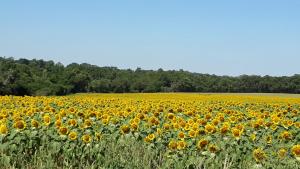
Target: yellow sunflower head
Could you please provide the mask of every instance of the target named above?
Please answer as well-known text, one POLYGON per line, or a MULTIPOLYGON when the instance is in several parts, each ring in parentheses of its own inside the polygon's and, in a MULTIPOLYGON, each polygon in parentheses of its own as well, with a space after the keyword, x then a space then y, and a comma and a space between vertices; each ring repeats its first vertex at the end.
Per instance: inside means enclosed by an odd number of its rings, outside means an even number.
POLYGON ((169 149, 175 150, 177 147, 177 142, 175 140, 171 140, 168 145, 169 149))
POLYGON ((51 117, 49 115, 45 115, 44 117, 43 115, 44 124, 45 126, 49 126, 51 122, 51 117))
POLYGON ((130 127, 127 125, 123 125, 121 128, 121 133, 124 134, 128 134, 130 131, 130 127))
POLYGON ((14 127, 19 130, 22 130, 26 128, 26 124, 23 120, 19 120, 15 122, 14 127))
POLYGON ((73 141, 77 139, 77 133, 75 131, 71 131, 68 136, 69 136, 69 139, 73 141))
POLYGON ((0 126, 0 134, 5 135, 8 133, 8 129, 6 125, 2 124, 0 126))
POLYGON ((300 157, 300 145, 298 144, 299 145, 294 145, 291 150, 293 155, 296 157, 300 157))
POLYGON ((287 153, 287 150, 283 148, 281 148, 280 150, 279 148, 277 155, 278 153, 278 157, 282 159, 282 158, 286 157, 287 153))
POLYGON ((59 133, 62 135, 66 135, 68 132, 68 128, 63 126, 59 128, 59 133))
POLYGON ((92 140, 91 136, 88 134, 86 134, 82 136, 82 141, 87 144, 88 142, 89 144, 92 140))
POLYGON ((252 154, 254 158, 257 162, 260 162, 266 159, 266 155, 264 151, 260 148, 258 148, 252 151, 254 152, 252 154))
POLYGON ((37 120, 33 119, 31 121, 31 126, 35 128, 38 128, 39 126, 39 122, 37 120))
POLYGON ((201 149, 205 148, 208 144, 209 143, 208 140, 205 139, 201 139, 197 144, 197 148, 200 149, 201 149))
POLYGON ((179 141, 177 143, 177 149, 180 150, 185 149, 187 145, 187 143, 183 140, 179 141))

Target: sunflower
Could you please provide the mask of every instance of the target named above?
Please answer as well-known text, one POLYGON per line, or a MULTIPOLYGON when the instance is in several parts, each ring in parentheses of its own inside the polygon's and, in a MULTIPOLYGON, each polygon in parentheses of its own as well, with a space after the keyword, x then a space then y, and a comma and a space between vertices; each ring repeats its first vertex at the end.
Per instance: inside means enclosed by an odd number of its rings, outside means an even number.
POLYGON ((14 127, 17 129, 22 130, 26 128, 26 124, 23 120, 19 120, 15 122, 14 127))
POLYGON ((220 119, 214 118, 216 119, 212 120, 212 122, 216 127, 218 125, 220 121, 218 120, 220 119))
POLYGON ((68 136, 69 136, 69 139, 73 141, 77 139, 77 133, 75 131, 71 131, 68 136))
POLYGON ((134 131, 136 131, 138 128, 138 124, 134 122, 133 121, 130 125, 131 129, 134 131))
POLYGON ((282 132, 280 136, 282 137, 280 138, 287 140, 291 139, 292 136, 290 132, 286 131, 282 132))
POLYGON ((187 123, 183 120, 179 122, 180 127, 185 128, 187 124, 185 124, 187 123))
POLYGON ((205 116, 205 120, 206 119, 208 120, 212 118, 212 114, 211 113, 207 113, 205 116))
POLYGON ((56 128, 60 128, 62 125, 62 123, 60 119, 59 119, 55 121, 55 124, 56 128))
POLYGON ((108 125, 109 123, 109 119, 107 118, 108 119, 103 119, 101 120, 104 125, 108 125))
POLYGON ((177 142, 173 140, 171 140, 168 145, 169 149, 175 150, 177 147, 177 142))
POLYGON ((164 130, 168 131, 171 127, 170 124, 167 123, 163 125, 164 130))
POLYGON ((173 120, 175 116, 173 113, 168 113, 167 116, 168 119, 173 120))
POLYGON ((180 150, 185 149, 187 145, 185 141, 181 140, 182 141, 177 142, 177 149, 180 150))
POLYGON ((242 133, 239 129, 235 128, 233 128, 231 132, 233 133, 231 134, 235 137, 234 138, 238 140, 239 139, 240 139, 242 133))
POLYGON ((93 125, 93 121, 89 119, 86 119, 84 122, 84 128, 89 128, 93 125))
POLYGON ((296 145, 294 145, 291 150, 293 155, 296 157, 300 157, 300 144, 296 145))
POLYGON ((151 126, 155 126, 159 124, 159 120, 154 116, 151 116, 148 121, 150 125, 151 126))
POLYGON ((205 139, 201 139, 197 144, 197 148, 200 149, 201 149, 205 148, 208 144, 209 143, 208 140, 205 139))
POLYGON ((258 148, 254 150, 252 154, 254 158, 257 162, 260 162, 266 159, 266 155, 265 152, 260 148, 258 148))
POLYGON ((77 125, 77 121, 75 119, 71 119, 68 121, 68 125, 71 126, 76 126, 77 125))
POLYGON ((144 141, 149 143, 153 141, 155 139, 155 135, 153 134, 149 134, 148 136, 144 138, 144 141))
POLYGON ((294 125, 298 130, 300 127, 300 122, 295 122, 294 125))
POLYGON ((185 135, 181 130, 178 134, 178 138, 183 139, 185 138, 185 135))
POLYGON ((278 157, 282 159, 282 158, 286 157, 287 153, 287 150, 283 148, 282 148, 280 149, 279 149, 277 153, 278 155, 278 157))
POLYGON ((130 131, 130 127, 127 125, 123 125, 121 128, 122 135, 123 134, 128 134, 130 131))
POLYGON ((88 134, 86 134, 82 136, 82 141, 85 143, 90 143, 92 140, 91 136, 88 134))
POLYGON ((60 135, 66 135, 68 132, 68 128, 63 126, 59 128, 59 131, 60 135))
POLYGON ((227 133, 229 129, 229 125, 227 124, 225 124, 221 127, 220 132, 223 136, 224 135, 227 133))
POLYGON ((96 132, 95 135, 95 137, 96 141, 100 141, 102 137, 102 134, 100 132, 96 132))
POLYGON ((211 143, 208 147, 208 150, 212 153, 216 153, 218 151, 218 147, 216 145, 212 144, 211 143))
POLYGON ((37 120, 33 119, 31 121, 31 127, 38 128, 39 126, 39 122, 37 120))
POLYGON ((196 137, 197 132, 193 130, 190 130, 188 134, 189 136, 189 137, 193 138, 196 137))
POLYGON ((155 139, 155 135, 154 134, 150 134, 147 136, 151 142, 152 141, 155 139))
POLYGON ((51 122, 51 117, 49 115, 45 115, 43 116, 44 124, 45 126, 49 126, 51 122))
POLYGON ((216 130, 215 126, 211 124, 207 124, 205 127, 205 132, 209 134, 214 133, 216 130))
POLYGON ((141 113, 140 113, 137 115, 140 120, 142 120, 146 117, 145 114, 141 113))
POLYGON ((274 124, 279 124, 280 120, 281 120, 277 115, 273 115, 272 117, 271 115, 271 119, 274 124))
POLYGON ((203 126, 207 124, 207 121, 204 119, 198 119, 197 122, 199 125, 203 126))
POLYGON ((7 129, 6 125, 2 124, 0 126, 0 134, 5 135, 8 133, 8 129, 7 129))

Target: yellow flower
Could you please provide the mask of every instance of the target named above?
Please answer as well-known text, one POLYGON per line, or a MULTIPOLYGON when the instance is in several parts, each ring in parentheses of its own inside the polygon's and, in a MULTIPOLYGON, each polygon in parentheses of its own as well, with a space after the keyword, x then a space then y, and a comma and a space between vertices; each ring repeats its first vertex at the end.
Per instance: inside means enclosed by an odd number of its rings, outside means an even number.
POLYGON ((70 132, 68 136, 69 136, 69 139, 74 141, 75 140, 77 139, 77 133, 75 131, 71 131, 73 132, 70 132))
POLYGON ((178 130, 180 127, 181 126, 177 123, 172 123, 172 124, 174 130, 178 130))
POLYGON ((102 123, 105 125, 108 125, 109 121, 108 117, 107 119, 102 119, 102 123))
POLYGON ((5 135, 8 133, 8 129, 7 129, 6 125, 2 124, 0 126, 0 134, 5 135))
POLYGON ((39 126, 38 120, 37 122, 35 119, 32 119, 31 122, 31 126, 35 128, 38 128, 39 126))
POLYGON ((55 121, 55 124, 56 128, 60 128, 62 125, 62 123, 60 119, 59 119, 55 121))
POLYGON ((122 135, 123 134, 128 134, 130 131, 130 127, 127 125, 123 125, 121 128, 122 135))
POLYGON ((216 130, 215 126, 211 124, 207 124, 205 127, 205 132, 209 134, 214 133, 216 130))
POLYGON ((84 127, 87 128, 91 127, 93 123, 92 120, 88 119, 87 118, 84 122, 84 127))
POLYGON ((72 126, 76 126, 77 125, 77 121, 75 119, 71 119, 68 121, 68 125, 72 126))
POLYGON ((102 137, 102 134, 98 132, 96 132, 95 135, 95 139, 98 141, 100 141, 102 137))
POLYGON ((155 126, 159 124, 159 121, 155 116, 151 116, 148 121, 151 126, 155 126))
POLYGON ((45 115, 44 117, 43 115, 44 124, 45 126, 49 126, 51 122, 51 117, 49 115, 45 115))
POLYGON ((138 129, 138 124, 134 122, 130 124, 132 130, 135 131, 138 129))
POLYGON ((168 145, 169 148, 173 150, 175 150, 177 147, 177 142, 173 140, 171 140, 168 145))
POLYGON ((185 137, 185 135, 182 131, 178 133, 178 137, 181 139, 184 139, 185 137))
POLYGON ((282 148, 278 151, 277 155, 278 153, 279 158, 283 158, 286 157, 287 153, 287 150, 283 148, 282 148))
POLYGON ((300 122, 295 122, 294 125, 298 130, 300 127, 300 122))
POLYGON ((205 148, 208 144, 209 143, 208 140, 205 139, 201 139, 197 144, 197 148, 200 149, 201 149, 205 148))
POLYGON ((287 140, 291 139, 291 137, 292 137, 290 132, 286 131, 285 131, 281 133, 281 138, 287 140))
POLYGON ((300 157, 300 145, 298 144, 299 145, 294 145, 291 150, 293 155, 296 157, 300 157))
POLYGON ((59 133, 62 135, 66 135, 68 132, 68 128, 66 127, 60 127, 59 129, 59 133))
POLYGON ((17 120, 19 121, 15 122, 14 127, 20 130, 22 130, 26 128, 26 123, 22 120, 17 120))
POLYGON ((260 148, 258 148, 254 150, 252 154, 253 154, 254 159, 258 162, 260 162, 266 159, 266 155, 264 151, 260 148))
POLYGON ((175 115, 172 113, 168 113, 167 118, 171 120, 174 119, 175 115))
POLYGON ((177 144, 177 149, 180 150, 187 148, 186 147, 186 142, 182 140, 183 141, 179 141, 177 144))
POLYGON ((218 151, 218 147, 216 145, 212 144, 210 144, 208 148, 208 150, 212 153, 216 153, 218 151))
POLYGON ((221 129, 220 128, 220 132, 223 136, 224 135, 228 132, 229 128, 229 125, 223 125, 221 129))
POLYGON ((143 140, 146 142, 150 142, 154 140, 155 139, 155 135, 154 134, 150 134, 143 140))
POLYGON ((188 134, 190 135, 188 136, 192 138, 196 137, 196 133, 197 135, 196 131, 192 130, 190 130, 188 134))
POLYGON ((86 134, 82 136, 82 141, 85 143, 90 143, 92 140, 91 136, 88 134, 86 134))
POLYGON ((232 132, 232 134, 235 138, 236 139, 240 139, 241 135, 241 131, 239 129, 235 128, 233 128, 231 132, 232 132))

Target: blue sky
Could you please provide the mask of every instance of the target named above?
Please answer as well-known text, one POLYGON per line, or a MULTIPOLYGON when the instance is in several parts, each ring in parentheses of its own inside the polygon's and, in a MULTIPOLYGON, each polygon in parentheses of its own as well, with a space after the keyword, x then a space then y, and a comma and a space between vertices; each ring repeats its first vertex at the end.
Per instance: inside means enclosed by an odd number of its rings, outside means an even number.
POLYGON ((245 74, 272 75, 279 76, 300 73, 300 0, 294 0, 213 0, 209 1, 193 0, 125 0, 94 1, 90 0, 82 1, 54 0, 48 1, 28 0, 24 1, 16 0, 3 1, 0 4, 0 56, 12 56, 16 58, 33 58, 51 60, 65 64, 74 62, 81 63, 85 62, 101 66, 116 66, 120 68, 133 68, 140 67, 144 69, 182 69, 194 72, 222 75, 235 75, 245 74))

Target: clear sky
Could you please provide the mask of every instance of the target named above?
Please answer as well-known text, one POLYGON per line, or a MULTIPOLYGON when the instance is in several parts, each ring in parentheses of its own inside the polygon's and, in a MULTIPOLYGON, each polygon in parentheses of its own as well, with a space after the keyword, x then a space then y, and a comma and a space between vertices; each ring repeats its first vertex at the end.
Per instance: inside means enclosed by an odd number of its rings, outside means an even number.
POLYGON ((131 68, 156 69, 161 68, 165 70, 182 69, 194 72, 222 75, 237 75, 244 74, 273 75, 278 76, 300 74, 300 0, 294 0, 178 0, 84 0, 51 0, 47 1, 35 0, 1 0, 0 5, 0 56, 12 56, 16 58, 33 58, 51 60, 65 64, 74 62, 81 63, 85 62, 101 66, 116 66, 120 68, 131 68))

